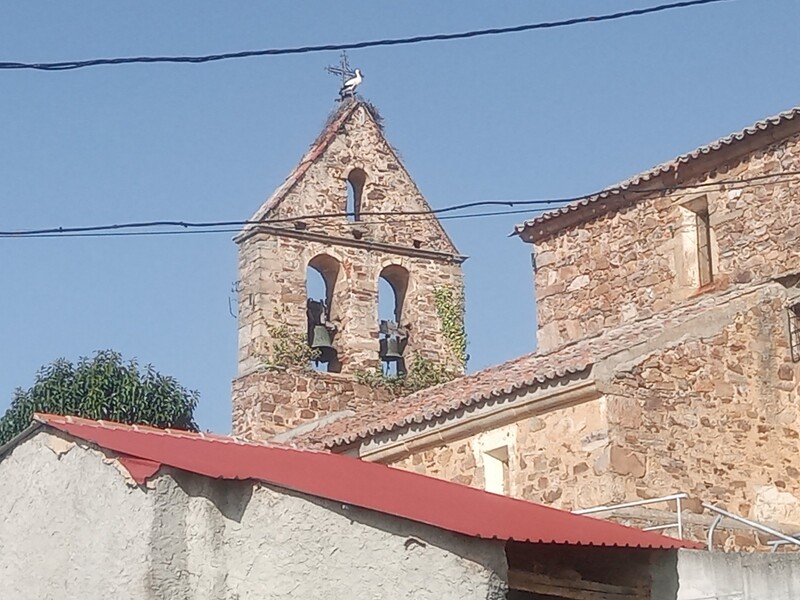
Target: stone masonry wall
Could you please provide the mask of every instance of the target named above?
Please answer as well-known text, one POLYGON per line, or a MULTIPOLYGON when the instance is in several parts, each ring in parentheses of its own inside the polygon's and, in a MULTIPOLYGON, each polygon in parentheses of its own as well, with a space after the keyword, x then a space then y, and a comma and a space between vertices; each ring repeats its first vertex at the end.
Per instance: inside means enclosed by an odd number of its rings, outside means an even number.
POLYGON ((333 342, 338 351, 342 374, 378 367, 378 290, 381 271, 389 265, 399 265, 408 271, 408 288, 405 295, 401 322, 411 328, 405 355, 410 356, 417 352, 437 362, 450 364, 458 370, 462 368, 455 359, 442 330, 442 324, 434 301, 434 289, 447 285, 460 292, 462 285, 460 266, 422 257, 401 256, 375 250, 330 245, 322 242, 272 236, 260 235, 246 241, 240 248, 239 343, 239 373, 245 374, 262 363, 274 342, 267 327, 285 322, 297 336, 304 337, 306 333, 306 285, 307 265, 313 258, 323 255, 334 258, 340 265, 331 305, 331 318, 339 326, 333 342))
MULTIPOLYGON (((800 362, 792 362, 786 306, 800 298, 800 289, 771 284, 741 295, 734 305, 727 294, 721 294, 718 308, 697 314, 708 325, 702 332, 692 325, 668 343, 629 349, 596 365, 593 372, 604 397, 573 407, 559 409, 411 455, 393 463, 399 467, 481 488, 485 485, 482 456, 500 441, 509 448, 507 494, 569 510, 646 499, 684 492, 691 496, 683 508, 699 511, 701 501, 711 502, 760 522, 800 529, 800 362)), ((724 526, 715 539, 720 547, 756 547, 765 541, 751 531, 724 526)), ((711 518, 696 516, 697 525, 686 529, 701 542, 711 518)), ((647 524, 661 524, 675 518, 666 505, 653 507, 664 511, 647 524)))
POLYGON ((613 449, 628 456, 633 468, 624 476, 616 479, 614 489, 615 500, 662 496, 679 491, 725 506, 734 512, 760 521, 772 521, 800 526, 800 388, 800 363, 791 362, 784 295, 772 293, 747 311, 738 314, 720 333, 706 339, 689 339, 650 354, 634 364, 619 369, 608 387, 608 420, 613 449))
MULTIPOLYGON (((365 105, 359 105, 337 130, 333 139, 321 155, 316 157, 279 203, 264 214, 269 220, 301 217, 307 227, 306 231, 351 240, 360 233, 363 240, 379 242, 409 249, 414 248, 456 255, 458 251, 435 216, 422 214, 396 215, 397 212, 428 212, 430 207, 396 153, 385 138, 381 128, 365 105), (366 176, 360 205, 361 219, 354 222, 343 216, 315 219, 312 215, 343 213, 347 209, 348 175, 355 168, 363 170, 366 176)), ((293 230, 295 223, 276 224, 293 230)))
POLYGON ((239 235, 239 312, 238 373, 233 385, 234 433, 259 437, 273 434, 339 410, 362 408, 382 400, 381 395, 356 384, 357 373, 379 368, 379 280, 386 267, 394 270, 396 284, 408 276, 399 323, 410 331, 404 356, 410 369, 417 354, 461 374, 464 367, 444 329, 434 296, 437 288, 450 287, 457 298, 464 294, 460 264, 463 260, 435 216, 423 214, 431 209, 385 138, 372 109, 361 103, 346 103, 340 106, 307 156, 277 193, 257 211, 254 220, 264 220, 265 226, 239 235), (319 269, 328 284, 330 319, 338 327, 332 342, 338 353, 335 374, 310 373, 305 364, 280 364, 292 373, 264 369, 266 364, 276 365, 276 345, 287 342, 302 345, 307 336, 306 283, 308 267, 319 269), (361 219, 354 220, 345 216, 318 218, 313 216, 343 213, 347 210, 348 178, 353 169, 361 169, 366 175, 360 203, 361 219), (414 215, 395 214, 414 211, 414 215))
MULTIPOLYGON (((712 253, 715 276, 712 289, 722 289, 730 283, 754 282, 800 270, 800 179, 793 177, 780 180, 763 179, 740 189, 699 188, 672 193, 663 197, 647 197, 626 208, 608 213, 588 222, 565 228, 551 237, 538 241, 534 249, 536 269, 535 278, 538 318, 538 344, 540 350, 546 350, 610 327, 664 310, 698 292, 697 283, 685 275, 692 257, 686 257, 685 205, 703 197, 707 200, 712 230, 712 253)), ((681 182, 685 185, 755 177, 800 169, 800 136, 796 135, 694 181, 681 182)))
MULTIPOLYGON (((507 495, 568 509, 604 504, 612 499, 611 487, 612 475, 609 469, 608 442, 608 429, 605 417, 605 402, 601 399, 576 406, 560 409, 521 421, 505 427, 416 453, 391 464, 398 467, 480 488, 484 487, 484 453, 494 450, 494 443, 489 438, 499 439, 509 448, 507 495)), ((611 457, 613 461, 624 460, 615 454, 611 457)))
POLYGON ((232 431, 236 435, 255 440, 266 440, 281 432, 341 411, 357 411, 371 409, 390 400, 386 391, 373 389, 357 383, 354 378, 339 374, 320 373, 297 369, 285 371, 263 369, 254 371, 233 381, 233 398, 232 431))

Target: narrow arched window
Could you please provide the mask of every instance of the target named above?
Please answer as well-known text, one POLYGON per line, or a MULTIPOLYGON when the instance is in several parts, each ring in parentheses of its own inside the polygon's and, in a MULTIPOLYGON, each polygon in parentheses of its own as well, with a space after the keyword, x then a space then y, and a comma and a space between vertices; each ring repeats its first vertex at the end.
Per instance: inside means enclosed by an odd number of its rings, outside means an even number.
POLYGON ((335 316, 337 309, 335 305, 335 288, 340 272, 340 263, 333 257, 326 255, 319 255, 309 261, 306 274, 307 316, 307 328, 308 343, 315 351, 315 357, 312 362, 314 367, 318 370, 325 370, 329 372, 339 372, 341 368, 339 357, 334 342, 337 331, 335 316))
POLYGON ((361 208, 363 191, 366 180, 366 173, 360 168, 351 169, 347 179, 348 183, 346 210, 348 221, 353 222, 359 221, 361 217, 361 208))
POLYGON ((380 355, 386 373, 392 375, 401 375, 405 373, 405 363, 403 354, 409 337, 408 324, 403 321, 403 310, 409 279, 408 270, 398 265, 391 265, 384 268, 381 272, 378 284, 378 303, 380 355))

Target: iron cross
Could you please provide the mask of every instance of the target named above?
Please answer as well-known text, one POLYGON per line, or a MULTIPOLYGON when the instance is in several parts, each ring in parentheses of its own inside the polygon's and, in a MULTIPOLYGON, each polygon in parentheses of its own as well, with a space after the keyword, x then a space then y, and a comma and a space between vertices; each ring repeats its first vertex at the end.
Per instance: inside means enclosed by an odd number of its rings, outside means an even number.
POLYGON ((338 66, 328 66, 325 70, 329 73, 341 77, 342 85, 344 85, 345 81, 355 75, 355 73, 349 64, 346 51, 342 51, 340 57, 340 62, 338 66))

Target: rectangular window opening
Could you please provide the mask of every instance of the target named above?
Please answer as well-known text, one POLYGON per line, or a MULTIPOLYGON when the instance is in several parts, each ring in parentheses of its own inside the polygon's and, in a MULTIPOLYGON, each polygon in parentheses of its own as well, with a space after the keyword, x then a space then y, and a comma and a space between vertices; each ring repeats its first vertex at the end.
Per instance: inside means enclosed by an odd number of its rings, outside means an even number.
POLYGON ((789 318, 789 325, 790 343, 791 355, 793 362, 800 362, 800 303, 798 303, 788 308, 789 318))
POLYGON ((715 258, 717 252, 715 235, 711 225, 711 208, 706 196, 700 196, 679 204, 677 214, 678 226, 674 232, 677 244, 675 248, 676 252, 677 283, 690 293, 708 287, 715 279, 715 269, 717 265, 715 258))
POLYGON ((497 494, 508 494, 510 486, 509 473, 509 459, 508 446, 502 446, 484 453, 484 468, 485 490, 497 494))
POLYGON ((699 286, 702 287, 712 283, 713 279, 712 257, 711 246, 711 231, 708 207, 706 206, 695 212, 696 224, 699 286))

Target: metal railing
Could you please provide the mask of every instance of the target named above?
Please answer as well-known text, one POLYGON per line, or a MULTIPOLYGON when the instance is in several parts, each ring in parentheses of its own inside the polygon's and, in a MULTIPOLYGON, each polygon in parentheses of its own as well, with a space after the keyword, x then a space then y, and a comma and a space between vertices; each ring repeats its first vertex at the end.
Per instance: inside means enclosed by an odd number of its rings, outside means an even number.
POLYGON ((732 513, 708 503, 703 503, 702 506, 706 509, 716 513, 716 517, 709 528, 707 542, 709 551, 713 550, 713 534, 723 517, 745 524, 752 528, 775 537, 779 538, 779 541, 768 543, 775 544, 773 551, 777 549, 777 544, 791 544, 800 546, 800 539, 789 536, 775 529, 732 513))
MULTIPOLYGON (((790 536, 768 526, 735 514, 708 503, 702 503, 703 508, 715 514, 715 518, 709 527, 707 537, 707 543, 709 551, 713 550, 713 535, 723 518, 727 518, 769 535, 778 539, 766 542, 774 552, 782 545, 791 544, 800 547, 800 533, 790 536)), ((673 495, 609 505, 604 505, 583 509, 574 510, 572 514, 589 515, 636 507, 651 505, 675 500, 676 504, 676 522, 642 528, 645 531, 656 531, 677 528, 678 539, 683 539, 684 532, 681 501, 688 498, 688 493, 677 493, 673 495)))
POLYGON ((572 511, 573 514, 584 515, 588 515, 635 507, 650 505, 674 500, 676 503, 676 522, 662 525, 653 526, 642 528, 645 531, 659 531, 673 528, 677 528, 678 532, 678 538, 683 540, 683 525, 681 500, 688 498, 688 494, 684 493, 678 493, 661 497, 610 505, 605 505, 572 511))
MULTIPOLYGON (((773 540, 766 542, 771 548, 771 552, 776 552, 778 549, 778 547, 788 544, 792 544, 792 542, 785 540, 780 539, 778 540, 773 540)), ((789 537, 796 538, 800 542, 800 533, 796 533, 789 537)))

